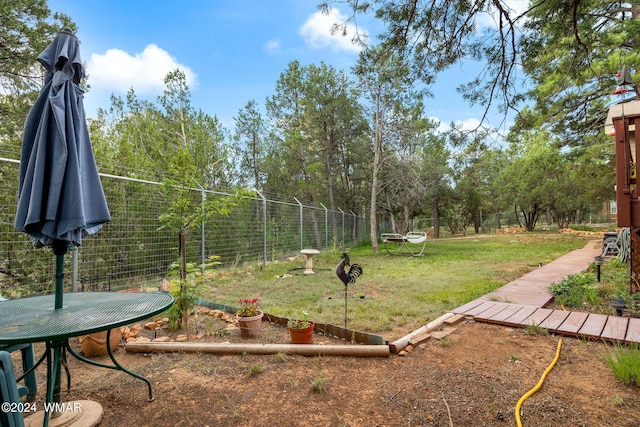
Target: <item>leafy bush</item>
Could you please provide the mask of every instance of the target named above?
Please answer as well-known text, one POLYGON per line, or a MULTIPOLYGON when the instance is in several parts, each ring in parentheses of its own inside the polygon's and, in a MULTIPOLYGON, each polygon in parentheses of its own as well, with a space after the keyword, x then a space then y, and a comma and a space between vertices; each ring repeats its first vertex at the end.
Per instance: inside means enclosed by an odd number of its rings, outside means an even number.
POLYGON ((557 283, 552 284, 549 288, 550 292, 555 295, 558 303, 568 307, 576 307, 581 306, 583 302, 587 302, 592 305, 598 305, 602 299, 599 295, 595 285, 597 281, 595 276, 590 273, 578 273, 580 274, 570 275, 565 279, 557 283))
MULTIPOLYGON (((188 329, 188 323, 184 323, 185 319, 195 306, 195 301, 201 298, 204 293, 210 288, 202 279, 203 272, 214 268, 221 264, 218 260, 220 256, 212 255, 205 264, 198 266, 192 263, 186 263, 187 278, 183 280, 176 278, 170 281, 171 285, 171 293, 174 298, 174 304, 169 311, 168 316, 170 320, 171 329, 175 330, 182 326, 183 328, 188 329)), ((174 275, 177 274, 180 268, 180 262, 172 263, 170 270, 174 275)))

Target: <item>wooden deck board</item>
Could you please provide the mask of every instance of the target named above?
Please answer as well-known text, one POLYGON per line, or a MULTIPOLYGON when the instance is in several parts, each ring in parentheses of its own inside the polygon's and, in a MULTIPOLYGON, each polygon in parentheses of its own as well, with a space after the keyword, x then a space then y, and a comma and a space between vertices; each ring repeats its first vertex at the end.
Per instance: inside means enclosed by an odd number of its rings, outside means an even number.
POLYGON ((480 299, 476 299, 460 307, 456 308, 453 312, 457 314, 466 314, 467 311, 472 309, 482 304, 484 301, 480 299))
POLYGON ((479 315, 485 311, 496 305, 496 302, 484 301, 483 303, 473 308, 462 313, 467 315, 474 316, 474 317, 479 315))
POLYGON ((557 329, 557 332, 560 333, 575 336, 582 327, 584 323, 588 316, 588 313, 578 312, 570 312, 569 316, 565 320, 557 329))
POLYGON ((601 338, 606 340, 615 341, 624 341, 627 330, 628 323, 629 319, 627 318, 615 316, 609 316, 601 334, 601 338))
POLYGON ((539 326, 550 316, 553 310, 543 308, 539 308, 523 321, 523 325, 527 326, 531 325, 535 325, 539 326))
POLYGON ((523 305, 517 304, 509 304, 506 308, 488 319, 487 320, 488 322, 497 323, 502 323, 507 319, 515 314, 523 308, 523 305))
POLYGON ((640 318, 624 318, 620 316, 610 316, 580 312, 573 312, 544 308, 553 300, 553 296, 549 291, 549 285, 577 272, 584 271, 592 261, 594 256, 600 254, 601 250, 597 241, 595 246, 573 251, 558 258, 487 294, 454 309, 453 313, 466 316, 473 316, 474 320, 514 327, 525 327, 534 324, 556 333, 569 336, 608 340, 609 341, 640 342, 640 318))
POLYGON ((640 342, 640 318, 630 318, 625 339, 626 342, 636 342, 636 343, 640 342))
POLYGON ((525 319, 529 317, 532 313, 536 311, 538 308, 534 306, 527 305, 522 307, 522 309, 517 312, 512 316, 504 320, 505 325, 516 326, 522 326, 525 319))
POLYGON ((540 326, 550 331, 554 332, 558 330, 558 329, 571 313, 568 311, 554 310, 544 321, 540 323, 540 326))
POLYGON ((608 316, 604 315, 596 314, 589 314, 580 330, 578 331, 578 335, 582 335, 586 336, 599 338, 601 333, 604 328, 608 316))
POLYGON ((508 308, 511 304, 500 302, 496 302, 493 306, 475 316, 476 320, 481 319, 487 321, 504 310, 508 308))

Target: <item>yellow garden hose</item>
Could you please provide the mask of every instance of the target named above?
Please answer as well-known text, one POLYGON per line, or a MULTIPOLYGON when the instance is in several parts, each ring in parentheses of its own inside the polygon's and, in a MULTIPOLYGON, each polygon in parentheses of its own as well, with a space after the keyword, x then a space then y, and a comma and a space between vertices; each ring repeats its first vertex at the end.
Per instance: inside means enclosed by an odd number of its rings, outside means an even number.
POLYGON ((551 370, 555 365, 560 355, 560 351, 562 344, 562 339, 559 340, 555 356, 551 364, 547 368, 544 372, 536 386, 529 391, 521 397, 516 406, 515 412, 517 427, 523 427, 520 419, 520 410, 522 405, 525 400, 540 389, 546 377, 551 370))

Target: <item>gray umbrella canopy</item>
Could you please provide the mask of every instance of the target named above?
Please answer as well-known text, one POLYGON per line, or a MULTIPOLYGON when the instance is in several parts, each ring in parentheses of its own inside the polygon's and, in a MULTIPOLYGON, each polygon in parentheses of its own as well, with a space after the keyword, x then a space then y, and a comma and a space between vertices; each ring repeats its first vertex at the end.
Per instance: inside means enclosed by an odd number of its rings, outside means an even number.
POLYGON ((15 228, 30 235, 35 247, 55 246, 81 245, 83 238, 100 230, 103 223, 110 221, 110 215, 98 173, 89 136, 83 105, 83 90, 79 84, 85 74, 81 59, 78 40, 70 30, 62 29, 54 40, 39 56, 38 60, 46 70, 44 85, 26 120, 23 135, 19 183, 18 205, 15 223, 15 228))

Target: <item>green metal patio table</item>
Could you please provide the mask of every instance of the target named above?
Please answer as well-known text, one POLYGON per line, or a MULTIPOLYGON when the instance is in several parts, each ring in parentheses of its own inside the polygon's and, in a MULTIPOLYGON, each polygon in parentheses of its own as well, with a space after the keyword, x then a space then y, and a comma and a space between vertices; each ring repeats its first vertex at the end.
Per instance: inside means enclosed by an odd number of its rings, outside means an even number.
MULTIPOLYGON (((0 344, 10 344, 46 342, 46 353, 39 359, 34 368, 47 359, 47 389, 46 402, 60 402, 61 364, 66 365, 66 352, 87 363, 97 366, 122 371, 146 382, 149 393, 149 401, 153 400, 151 383, 147 378, 126 369, 117 361, 108 343, 111 329, 130 324, 149 318, 170 308, 174 301, 172 296, 166 293, 156 292, 122 293, 112 292, 65 293, 63 308, 54 309, 54 295, 49 295, 2 301, 0 305, 0 344), (107 331, 106 347, 113 365, 102 364, 77 354, 69 345, 69 338, 80 336, 101 331, 107 331)), ((44 426, 48 425, 48 412, 44 420, 44 426)), ((67 382, 70 383, 70 375, 67 369, 67 382)))

